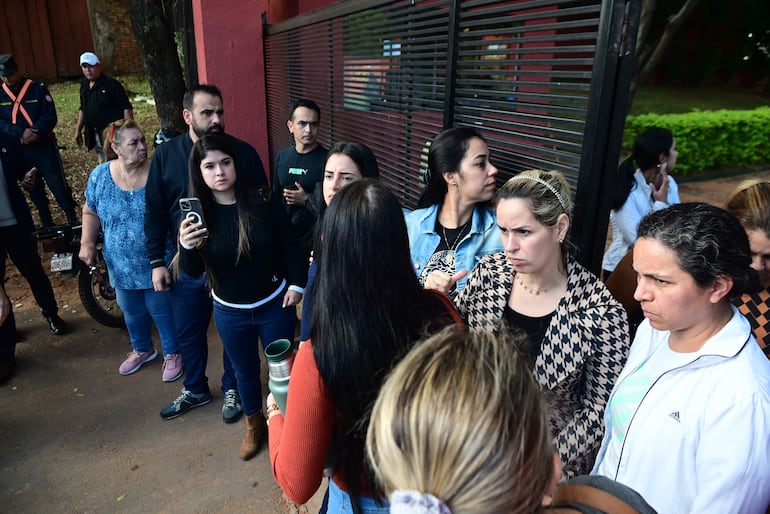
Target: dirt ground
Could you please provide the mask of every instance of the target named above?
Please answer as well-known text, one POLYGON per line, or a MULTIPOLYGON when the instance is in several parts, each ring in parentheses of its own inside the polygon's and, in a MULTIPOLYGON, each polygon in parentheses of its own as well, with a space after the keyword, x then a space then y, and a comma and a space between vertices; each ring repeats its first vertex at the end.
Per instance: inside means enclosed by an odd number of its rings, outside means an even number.
MULTIPOLYGON (((130 512, 134 513, 223 512, 287 513, 299 511, 285 502, 271 474, 266 446, 248 463, 238 459, 239 444, 245 432, 245 421, 226 425, 221 418, 222 394, 218 387, 222 372, 221 347, 212 322, 209 333, 210 358, 207 370, 214 400, 174 420, 164 421, 159 416, 160 409, 179 394, 183 382, 162 383, 160 357, 129 377, 120 376, 116 370, 131 346, 126 331, 104 327, 89 318, 78 301, 76 280, 52 279, 60 306, 60 315, 70 324, 71 332, 63 337, 51 335, 23 280, 12 266, 7 288, 12 301, 23 341, 17 345, 18 374, 0 389, 0 512, 130 512)), ((318 512, 320 495, 299 512, 318 512)))
MULTIPOLYGON (((120 376, 116 369, 131 347, 125 330, 109 329, 98 324, 85 313, 78 299, 76 280, 51 276, 63 318, 72 326, 69 336, 51 336, 26 285, 13 266, 9 266, 6 288, 14 306, 23 341, 17 345, 18 374, 0 390, 0 512, 243 512, 272 513, 297 512, 297 508, 286 504, 271 475, 266 448, 248 463, 238 459, 238 448, 245 429, 243 421, 229 426, 221 421, 221 346, 212 323, 209 334, 210 355, 208 373, 214 398, 211 403, 174 420, 164 421, 158 416, 161 408, 178 395, 182 382, 162 383, 160 358, 129 377, 120 376)), ((749 174, 679 184, 682 201, 702 200, 719 205, 738 182, 755 175, 770 181, 770 169, 749 174)), ((320 498, 318 494, 302 511, 317 512, 320 498)))

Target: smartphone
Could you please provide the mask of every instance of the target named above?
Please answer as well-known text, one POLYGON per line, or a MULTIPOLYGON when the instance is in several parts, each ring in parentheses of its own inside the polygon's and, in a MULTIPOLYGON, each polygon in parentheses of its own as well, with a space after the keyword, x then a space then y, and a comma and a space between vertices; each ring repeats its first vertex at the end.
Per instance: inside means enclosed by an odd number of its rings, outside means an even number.
POLYGON ((202 206, 199 199, 195 197, 179 199, 179 204, 183 217, 190 218, 192 219, 194 223, 202 223, 202 228, 206 228, 206 224, 204 219, 202 206))
POLYGON ((666 169, 666 162, 660 164, 660 166, 657 172, 653 178, 652 183, 655 190, 659 190, 662 185, 665 177, 666 169))

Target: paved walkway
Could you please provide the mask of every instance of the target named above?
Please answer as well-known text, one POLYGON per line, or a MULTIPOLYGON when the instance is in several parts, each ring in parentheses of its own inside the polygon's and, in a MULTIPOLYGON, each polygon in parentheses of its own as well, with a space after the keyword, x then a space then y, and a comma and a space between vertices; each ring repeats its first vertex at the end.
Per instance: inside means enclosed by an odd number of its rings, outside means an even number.
POLYGON ((770 181, 770 169, 766 168, 759 168, 752 170, 746 170, 726 176, 716 176, 706 179, 702 177, 696 180, 689 180, 685 177, 678 180, 680 188, 680 196, 682 201, 702 201, 719 206, 723 206, 726 198, 732 190, 745 180, 755 178, 770 181))

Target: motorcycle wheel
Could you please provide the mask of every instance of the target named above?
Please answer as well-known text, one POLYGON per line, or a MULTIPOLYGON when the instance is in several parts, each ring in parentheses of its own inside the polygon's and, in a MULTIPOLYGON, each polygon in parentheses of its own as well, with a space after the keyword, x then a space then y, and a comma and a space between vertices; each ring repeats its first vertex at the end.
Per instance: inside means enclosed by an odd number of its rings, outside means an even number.
POLYGON ((91 271, 88 266, 84 266, 78 277, 78 290, 81 302, 87 313, 95 320, 101 324, 113 328, 124 328, 125 324, 123 314, 116 301, 116 293, 109 281, 109 272, 100 254, 99 264, 95 270, 91 271))

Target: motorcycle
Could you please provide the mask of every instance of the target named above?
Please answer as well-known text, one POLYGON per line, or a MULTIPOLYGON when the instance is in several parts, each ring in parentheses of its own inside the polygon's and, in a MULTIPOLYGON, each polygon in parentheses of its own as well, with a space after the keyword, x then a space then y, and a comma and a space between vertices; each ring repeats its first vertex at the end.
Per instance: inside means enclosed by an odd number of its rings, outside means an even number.
POLYGON ((125 328, 124 316, 116 301, 116 293, 109 280, 109 272, 103 258, 101 242, 97 245, 97 264, 93 266, 88 266, 77 257, 79 250, 82 229, 82 225, 69 225, 65 224, 42 229, 32 233, 33 238, 41 244, 44 252, 53 254, 50 260, 51 271, 57 273, 64 278, 78 277, 78 291, 81 303, 88 314, 96 321, 103 325, 113 328, 125 328))

